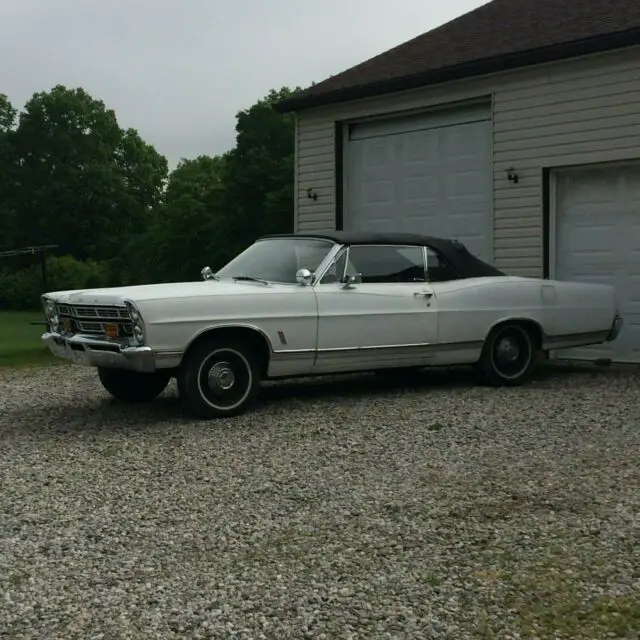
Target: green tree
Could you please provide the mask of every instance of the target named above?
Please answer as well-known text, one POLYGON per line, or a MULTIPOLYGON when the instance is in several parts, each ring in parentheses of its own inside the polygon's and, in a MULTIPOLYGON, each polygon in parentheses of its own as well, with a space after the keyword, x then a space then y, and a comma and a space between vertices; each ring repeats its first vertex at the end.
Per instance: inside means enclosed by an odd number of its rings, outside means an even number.
POLYGON ((195 279, 204 264, 217 269, 261 235, 293 230, 294 119, 290 116, 278 113, 272 105, 292 93, 288 88, 277 91, 273 91, 249 108, 237 113, 236 146, 221 157, 201 156, 192 160, 182 160, 169 177, 163 203, 149 232, 132 240, 127 250, 138 256, 147 255, 138 264, 138 276, 147 281, 195 279))
POLYGON ((16 163, 15 206, 18 213, 16 240, 18 244, 58 244, 60 253, 67 253, 79 259, 109 259, 117 254, 125 237, 148 226, 154 208, 160 199, 167 172, 167 162, 133 130, 123 131, 119 126, 114 112, 80 88, 71 90, 59 85, 48 92, 36 93, 26 104, 11 139, 12 159, 16 163))
POLYGON ((17 110, 13 107, 6 94, 0 94, 0 136, 13 130, 17 114, 17 110))
POLYGON ((14 195, 14 165, 11 155, 11 137, 14 130, 17 112, 5 94, 0 94, 0 248, 8 249, 13 246, 15 231, 15 211, 12 203, 14 195))
POLYGON ((200 269, 206 264, 216 263, 225 247, 224 239, 221 235, 221 219, 224 214, 225 177, 227 156, 201 156, 190 160, 183 159, 169 176, 162 206, 157 208, 156 218, 146 233, 136 236, 128 246, 126 251, 141 258, 136 268, 132 273, 132 280, 139 279, 146 281, 177 281, 198 279, 200 269))
POLYGON ((229 154, 226 183, 227 199, 224 236, 228 239, 227 247, 230 254, 237 252, 260 236, 270 233, 289 232, 293 231, 294 199, 293 191, 295 122, 291 114, 281 114, 274 109, 274 103, 292 95, 293 91, 285 87, 279 90, 273 90, 265 97, 249 108, 238 113, 236 128, 236 146, 229 154))

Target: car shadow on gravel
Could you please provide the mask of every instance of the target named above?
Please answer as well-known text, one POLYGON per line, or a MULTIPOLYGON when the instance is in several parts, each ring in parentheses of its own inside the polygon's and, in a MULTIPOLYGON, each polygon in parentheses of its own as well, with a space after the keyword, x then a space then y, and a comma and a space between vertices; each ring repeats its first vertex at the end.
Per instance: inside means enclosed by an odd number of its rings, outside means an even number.
MULTIPOLYGON (((478 384, 470 367, 438 367, 419 371, 408 375, 387 373, 379 376, 368 373, 327 376, 266 383, 261 393, 260 404, 269 404, 290 399, 338 398, 374 395, 385 392, 416 391, 448 387, 454 389, 477 388, 478 384)), ((563 379, 570 375, 579 377, 578 379, 599 379, 612 374, 613 368, 595 366, 591 363, 553 362, 544 361, 537 367, 527 385, 536 385, 553 386, 554 381, 563 379)), ((491 387, 485 387, 487 391, 491 391, 491 387)))
MULTIPOLYGON (((21 431, 53 435, 94 432, 141 432, 153 429, 159 430, 174 429, 176 425, 195 421, 185 412, 178 398, 174 381, 164 393, 152 403, 124 404, 110 398, 99 389, 79 404, 76 398, 59 397, 37 408, 25 405, 6 410, 3 415, 4 431, 12 431, 12 424, 21 431)), ((330 401, 341 398, 366 399, 383 393, 416 392, 447 388, 460 390, 478 387, 472 372, 468 367, 427 369, 410 375, 374 375, 369 373, 303 378, 293 380, 266 382, 253 411, 261 414, 286 409, 289 402, 295 400, 298 407, 308 401, 310 405, 319 399, 330 401)), ((570 375, 579 382, 604 378, 614 373, 613 368, 597 367, 591 364, 555 363, 541 363, 528 384, 537 388, 543 387, 553 388, 554 382, 570 375)), ((231 420, 243 422, 240 416, 231 420)), ((495 391, 487 387, 488 394, 495 391)))

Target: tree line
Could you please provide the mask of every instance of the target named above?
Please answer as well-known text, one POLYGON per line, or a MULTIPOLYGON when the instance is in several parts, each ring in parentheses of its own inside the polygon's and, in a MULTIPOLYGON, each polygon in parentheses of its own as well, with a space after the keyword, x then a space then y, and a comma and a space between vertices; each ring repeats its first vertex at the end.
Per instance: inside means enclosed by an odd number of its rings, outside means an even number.
MULTIPOLYGON (((171 172, 166 159, 134 129, 120 127, 115 112, 80 88, 72 89, 59 85, 49 91, 35 93, 20 112, 0 93, 0 252, 22 247, 58 245, 45 261, 49 290, 192 280, 198 278, 202 265, 218 268, 261 234, 292 231, 293 223, 294 122, 291 115, 278 113, 272 105, 294 92, 287 87, 272 92, 236 115, 236 146, 222 155, 182 159, 171 172)), ((38 309, 43 286, 39 264, 30 256, 16 256, 0 259, 0 309, 38 309)))

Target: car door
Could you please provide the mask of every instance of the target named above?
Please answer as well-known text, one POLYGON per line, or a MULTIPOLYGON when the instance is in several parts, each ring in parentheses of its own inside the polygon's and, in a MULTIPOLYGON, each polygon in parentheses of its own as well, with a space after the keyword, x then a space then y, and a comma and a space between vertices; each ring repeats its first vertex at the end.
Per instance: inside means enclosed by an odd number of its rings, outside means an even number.
POLYGON ((438 323, 433 300, 433 289, 426 281, 425 249, 420 246, 368 245, 354 245, 344 251, 315 287, 318 307, 318 347, 314 369, 318 372, 357 370, 381 366, 409 366, 427 363, 429 347, 438 341, 438 323), (362 279, 351 284, 342 282, 346 276, 362 279))

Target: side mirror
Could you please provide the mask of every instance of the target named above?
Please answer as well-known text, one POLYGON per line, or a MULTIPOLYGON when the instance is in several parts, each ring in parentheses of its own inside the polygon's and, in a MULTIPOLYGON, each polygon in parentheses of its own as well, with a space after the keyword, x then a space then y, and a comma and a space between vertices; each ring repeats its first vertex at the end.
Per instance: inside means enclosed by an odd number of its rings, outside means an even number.
POLYGON ((362 274, 356 274, 358 275, 345 276, 342 282, 343 284, 342 289, 350 289, 354 288, 353 285, 362 283, 362 274))
POLYGON ((302 286, 307 286, 312 283, 313 275, 307 268, 301 268, 296 273, 296 281, 302 286))
POLYGON ((215 279, 215 276, 212 270, 209 266, 205 266, 201 271, 200 273, 203 280, 215 279))

